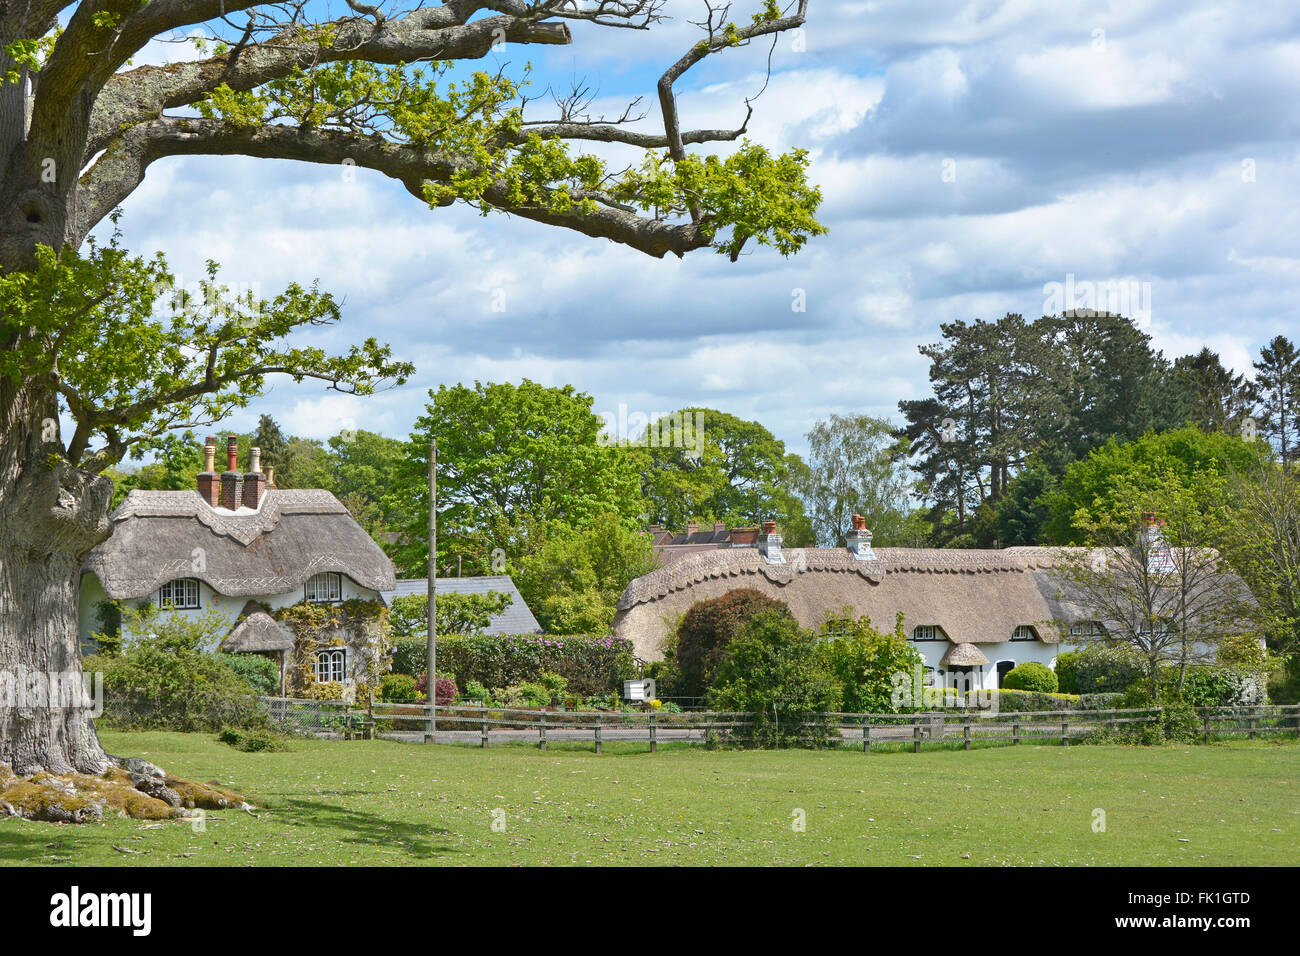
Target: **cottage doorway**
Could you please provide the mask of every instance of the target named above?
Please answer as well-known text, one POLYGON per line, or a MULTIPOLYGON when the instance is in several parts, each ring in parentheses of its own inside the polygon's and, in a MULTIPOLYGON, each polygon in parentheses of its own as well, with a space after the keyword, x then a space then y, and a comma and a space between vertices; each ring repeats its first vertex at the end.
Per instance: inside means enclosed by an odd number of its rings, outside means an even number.
POLYGON ((996 664, 997 678, 997 687, 1002 689, 1005 676, 1015 667, 1015 661, 1001 661, 996 664))

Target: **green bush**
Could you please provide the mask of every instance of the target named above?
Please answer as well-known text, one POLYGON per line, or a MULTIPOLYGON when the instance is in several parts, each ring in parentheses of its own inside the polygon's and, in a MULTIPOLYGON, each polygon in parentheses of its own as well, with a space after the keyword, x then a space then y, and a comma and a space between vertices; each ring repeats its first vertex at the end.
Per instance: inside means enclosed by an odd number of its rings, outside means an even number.
POLYGON ((211 617, 189 618, 183 615, 161 614, 155 606, 149 605, 124 609, 126 634, 150 634, 147 638, 124 641, 117 655, 88 655, 82 663, 85 673, 102 672, 106 704, 100 725, 128 729, 162 729, 182 731, 215 731, 224 726, 252 727, 265 725, 266 715, 255 700, 251 684, 219 656, 204 648, 215 643, 214 630, 220 622, 211 617))
POLYGON ((382 676, 379 683, 379 699, 386 702, 395 702, 408 703, 417 701, 416 678, 412 675, 397 673, 390 673, 382 676))
POLYGON ((827 746, 840 736, 814 716, 840 709, 841 689, 825 659, 820 635, 800 627, 787 613, 768 611, 755 615, 732 641, 726 659, 721 663, 714 687, 710 689, 709 702, 714 710, 753 714, 753 722, 741 732, 749 744, 762 747, 797 746, 827 746))
POLYGON ((900 612, 893 633, 883 633, 875 629, 868 618, 861 618, 852 623, 848 634, 839 635, 827 641, 824 650, 831 671, 842 686, 843 708, 851 713, 887 713, 895 710, 892 699, 895 675, 912 675, 923 663, 921 656, 909 639, 900 612))
POLYGON ((246 680, 255 693, 265 696, 279 696, 281 688, 280 668, 276 661, 262 655, 249 653, 231 654, 218 652, 214 656, 246 680))
POLYGON ((505 689, 503 696, 503 703, 506 708, 535 708, 548 706, 551 702, 552 696, 550 690, 541 684, 532 682, 524 682, 505 689))
POLYGON ((288 749, 283 739, 279 736, 266 729, 256 729, 250 730, 234 727, 227 727, 222 729, 218 735, 218 740, 244 752, 280 752, 288 749))
POLYGON ((1078 669, 1080 652, 1064 652, 1059 654, 1056 661, 1055 670, 1057 678, 1058 692, 1076 694, 1081 693, 1078 687, 1078 669))
POLYGON ((1079 695, 1079 708, 1083 710, 1108 710, 1121 708, 1124 694, 1118 693, 1092 693, 1079 695))
POLYGON ((1176 700, 1164 704, 1161 713, 1160 726, 1162 741, 1181 743, 1194 742, 1201 739, 1203 725, 1194 708, 1189 702, 1176 700))
MULTIPOLYGON (((1058 678, 1060 674, 1060 658, 1069 658, 1066 663, 1073 686, 1072 692, 1082 694, 1105 693, 1125 693, 1132 684, 1146 677, 1146 667, 1133 648, 1123 645, 1110 646, 1096 643, 1087 645, 1076 652, 1068 652, 1058 656, 1058 678)), ((1065 689, 1059 682, 1058 689, 1065 689)))
POLYGON ((1026 662, 1016 666, 1007 673, 1003 681, 1003 688, 1010 690, 1020 690, 1053 695, 1058 689, 1057 678, 1053 671, 1041 663, 1033 662, 1026 662))
MULTIPOLYGON (((636 675, 630 641, 608 636, 561 636, 529 634, 525 635, 445 635, 437 638, 439 673, 454 674, 457 687, 465 693, 472 681, 485 687, 506 687, 525 682, 538 682, 547 671, 566 679, 568 692, 577 696, 587 696, 610 691, 636 675)), ((393 649, 393 672, 420 674, 426 670, 426 641, 419 639, 396 642, 393 649)))
POLYGON ((1080 699, 1077 695, 1057 694, 1003 688, 992 691, 966 691, 967 706, 973 709, 979 706, 978 702, 981 695, 995 694, 998 711, 1004 713, 1021 713, 1071 710, 1081 708, 1080 699))
POLYGON ((753 589, 740 588, 731 590, 716 598, 698 601, 686 612, 677 629, 673 646, 676 669, 679 676, 678 696, 701 697, 714 685, 715 677, 727 660, 731 644, 747 623, 759 614, 770 613, 786 618, 793 623, 794 619, 786 605, 753 589))

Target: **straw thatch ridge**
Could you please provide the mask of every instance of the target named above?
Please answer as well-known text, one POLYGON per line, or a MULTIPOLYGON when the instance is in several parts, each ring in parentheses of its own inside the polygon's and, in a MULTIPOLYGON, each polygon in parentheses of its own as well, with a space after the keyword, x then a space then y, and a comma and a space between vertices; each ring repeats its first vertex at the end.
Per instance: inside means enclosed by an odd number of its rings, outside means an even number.
POLYGON ((221 650, 228 653, 239 653, 292 650, 294 644, 294 637, 274 619, 267 608, 259 602, 250 600, 243 608, 238 619, 221 644, 221 650))
POLYGON ((196 491, 132 491, 113 514, 113 535, 90 552, 82 570, 96 575, 108 596, 116 600, 146 597, 170 579, 196 577, 221 594, 238 597, 283 594, 301 587, 314 574, 328 572, 342 573, 361 586, 376 591, 392 590, 396 579, 391 561, 337 499, 325 490, 268 490, 259 509, 231 512, 212 508, 196 491))
POLYGON ((909 632, 918 625, 937 625, 954 644, 988 644, 1009 641, 1018 626, 1033 626, 1044 644, 1059 643, 1060 630, 1046 623, 1084 621, 1084 609, 1062 595, 1061 577, 1055 573, 1068 549, 1035 547, 994 550, 875 548, 876 560, 862 560, 842 548, 786 549, 783 564, 769 564, 756 548, 727 548, 690 555, 633 581, 619 598, 614 634, 632 640, 637 655, 647 660, 659 659, 668 623, 699 600, 715 597, 733 588, 749 587, 785 602, 802 625, 817 626, 828 612, 847 607, 884 629, 891 629, 900 611, 909 632))

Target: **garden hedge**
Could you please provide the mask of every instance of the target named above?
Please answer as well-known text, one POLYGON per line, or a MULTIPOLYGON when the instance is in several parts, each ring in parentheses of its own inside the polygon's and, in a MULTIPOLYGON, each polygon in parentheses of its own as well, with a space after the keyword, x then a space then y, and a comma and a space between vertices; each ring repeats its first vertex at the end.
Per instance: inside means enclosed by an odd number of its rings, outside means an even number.
MULTIPOLYGON (((440 636, 437 641, 439 675, 453 675, 460 693, 464 693, 470 681, 475 681, 489 689, 539 681, 543 672, 552 672, 566 678, 568 693, 584 697, 621 690, 621 681, 635 677, 631 641, 607 636, 517 635, 492 635, 440 636)), ((425 639, 395 641, 392 654, 394 672, 418 675, 427 670, 427 652, 425 639)))

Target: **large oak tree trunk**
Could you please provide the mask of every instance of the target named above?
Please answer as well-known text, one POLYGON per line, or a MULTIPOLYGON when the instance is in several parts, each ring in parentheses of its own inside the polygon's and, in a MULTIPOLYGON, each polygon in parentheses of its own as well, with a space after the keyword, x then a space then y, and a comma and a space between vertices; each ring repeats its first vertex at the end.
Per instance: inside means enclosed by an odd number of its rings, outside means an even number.
POLYGON ((57 674, 63 687, 72 686, 81 669, 78 622, 78 594, 81 566, 88 551, 108 536, 112 483, 106 477, 86 475, 58 456, 56 408, 52 382, 47 380, 15 385, 0 381, 0 539, 0 677, 7 682, 0 704, 0 760, 22 775, 40 770, 101 772, 109 765, 85 703, 74 698, 49 699, 50 677, 57 674), (44 681, 45 695, 32 693, 31 680, 44 681))

